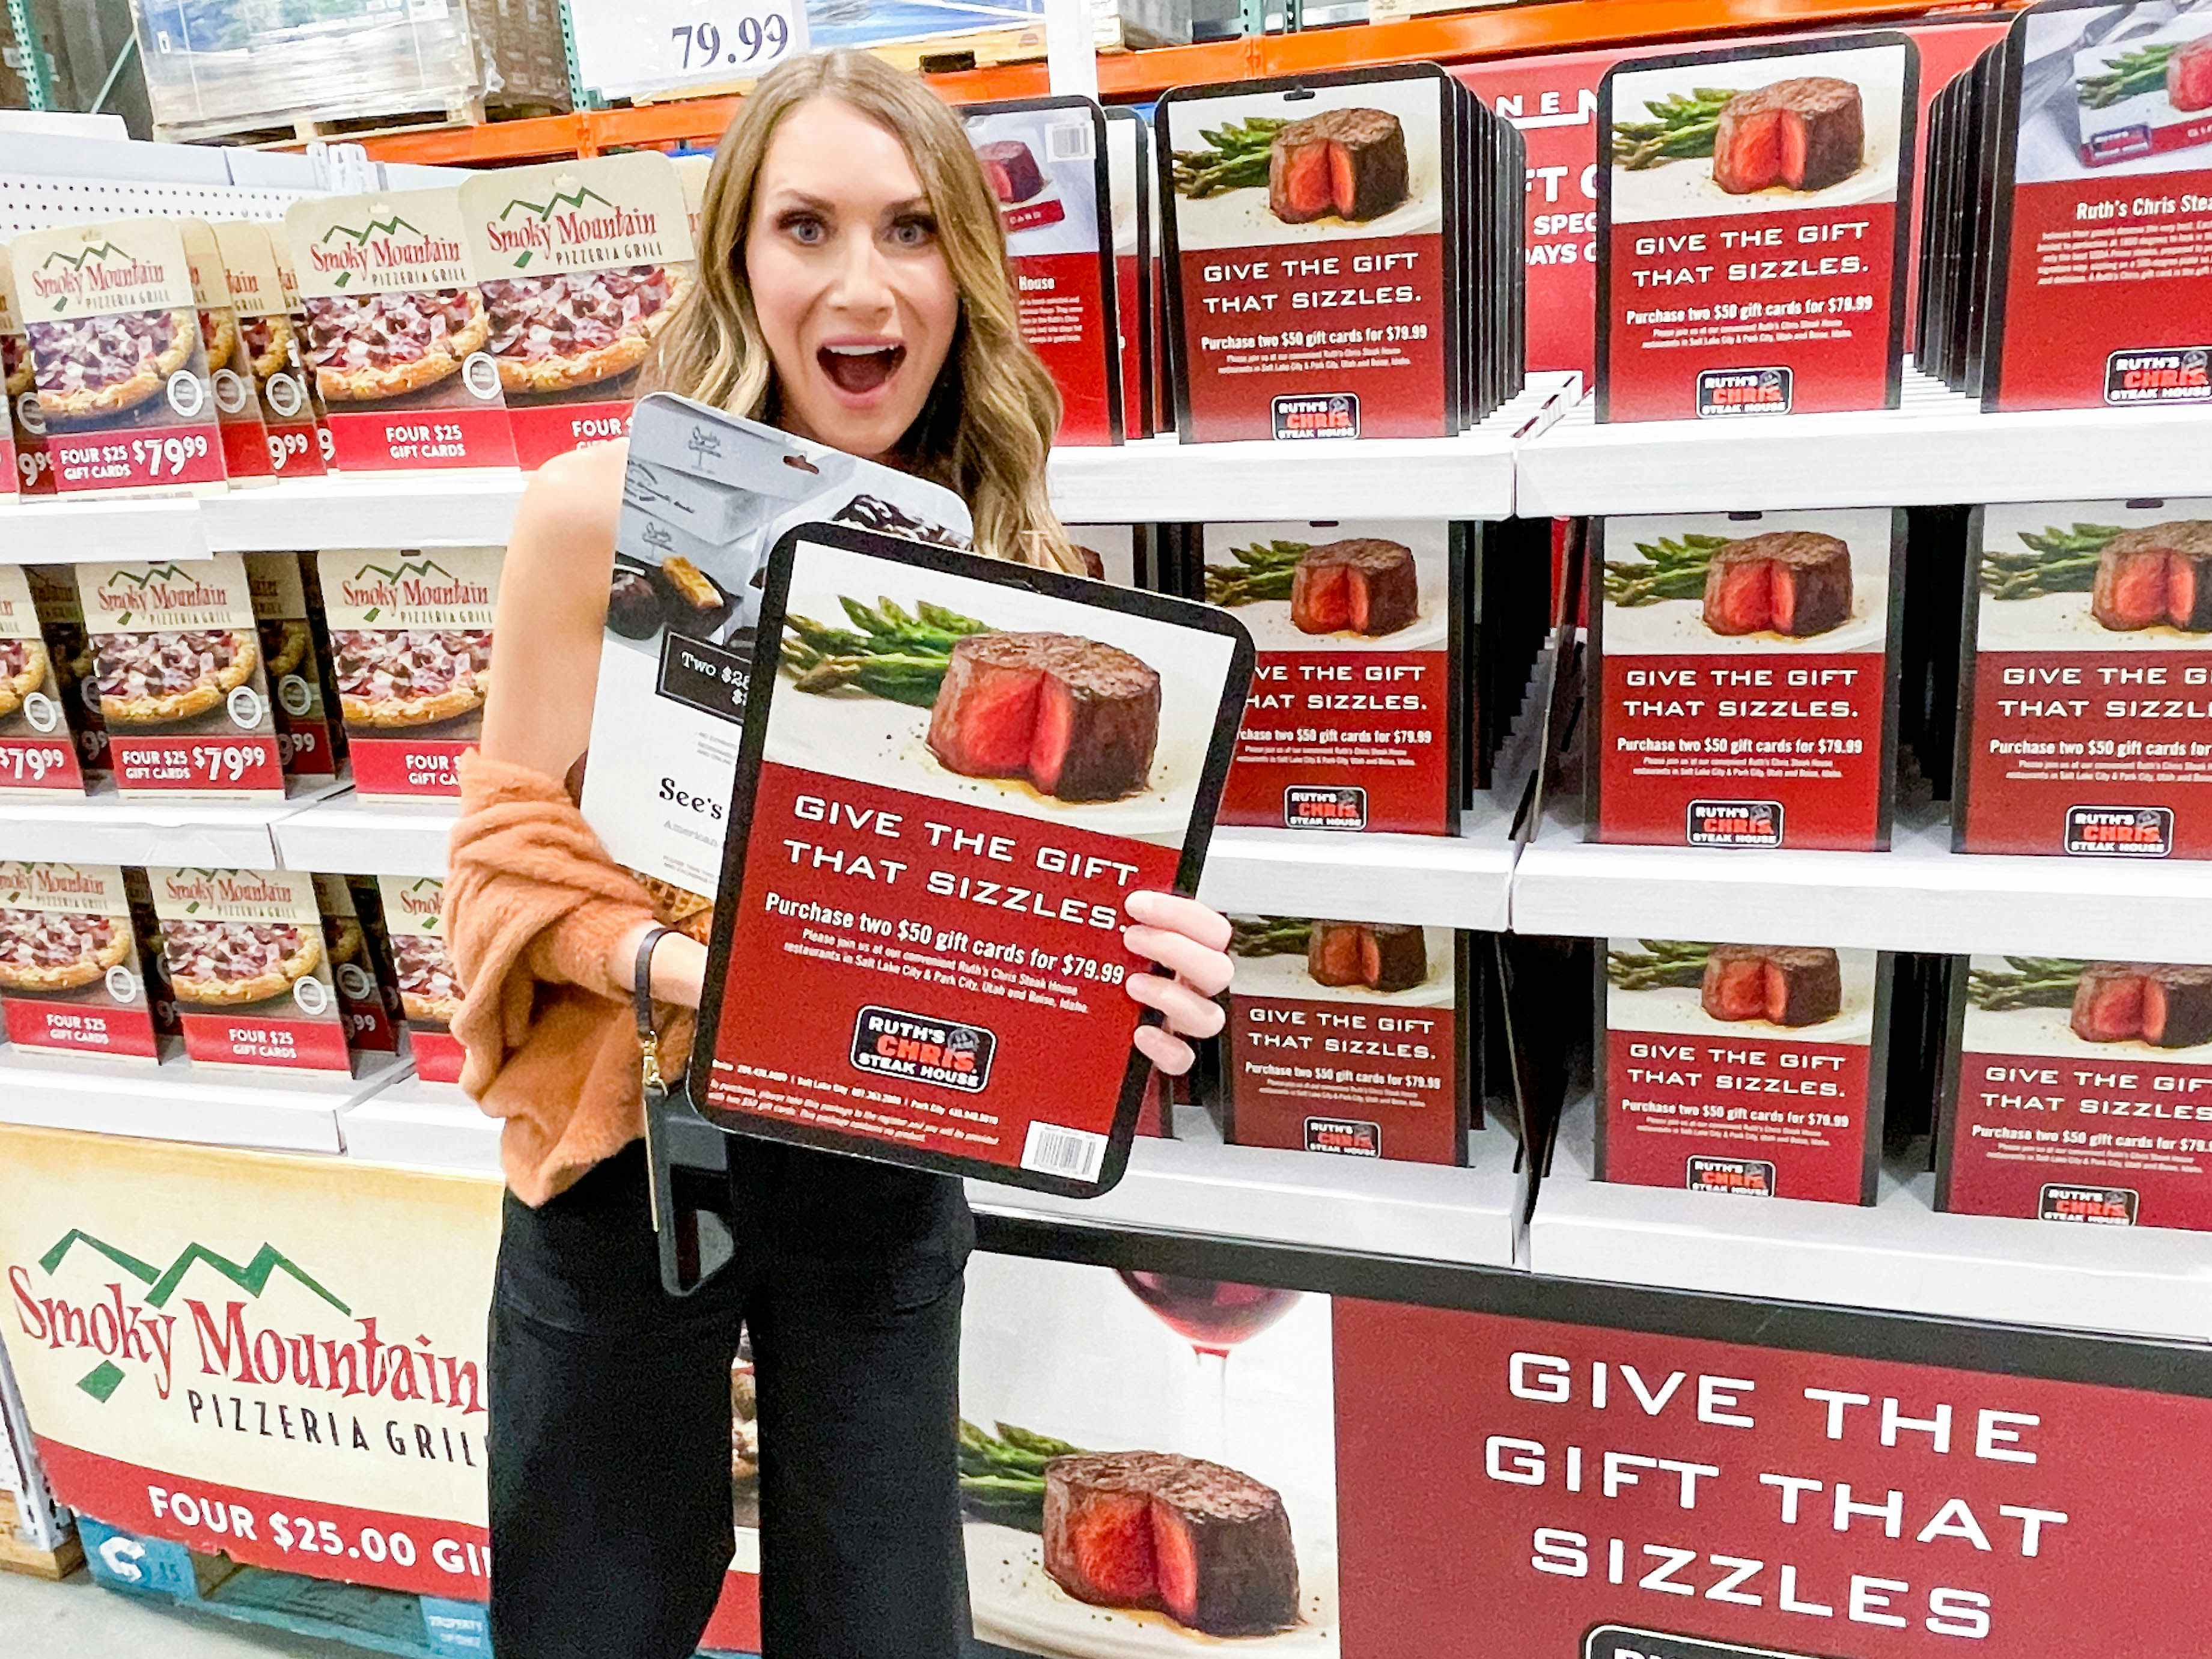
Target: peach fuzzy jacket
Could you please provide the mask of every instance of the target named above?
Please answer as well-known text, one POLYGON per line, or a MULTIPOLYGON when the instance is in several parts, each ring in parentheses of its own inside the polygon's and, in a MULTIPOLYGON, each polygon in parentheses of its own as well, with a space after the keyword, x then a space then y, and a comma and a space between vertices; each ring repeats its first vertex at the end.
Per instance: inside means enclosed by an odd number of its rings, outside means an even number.
MULTIPOLYGON (((537 1206, 642 1133, 640 1054, 628 983, 610 975, 608 957, 624 933, 653 914, 644 888, 611 859, 562 785, 542 773, 468 752, 460 763, 462 814, 453 832, 444 915, 448 945, 465 995, 452 1031, 465 1049, 461 1084, 489 1115, 504 1120, 501 1156, 507 1184, 522 1200, 537 1206)), ((662 1007, 663 1070, 678 1074, 690 1049, 693 1015, 662 1007)))

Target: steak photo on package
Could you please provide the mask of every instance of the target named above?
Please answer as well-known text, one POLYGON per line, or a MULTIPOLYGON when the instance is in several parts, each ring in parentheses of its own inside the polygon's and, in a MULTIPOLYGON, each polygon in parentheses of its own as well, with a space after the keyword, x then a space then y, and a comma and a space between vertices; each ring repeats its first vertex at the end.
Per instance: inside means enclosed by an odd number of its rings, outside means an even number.
POLYGON ((2072 1030, 2085 1041, 2102 1043, 2138 1039, 2160 1048, 2189 1048, 2212 1042, 2212 966, 2101 962, 2084 969, 2075 995, 2070 1018, 2072 1030))
POLYGON ((1703 602, 1705 625, 1717 635, 1738 635, 1769 630, 1791 637, 1804 638, 1830 631, 1849 619, 1853 599, 1850 547, 1840 538, 1820 532, 1775 532, 1729 543, 1712 553, 1703 602))
POLYGON ((1409 191, 1409 163, 1403 127, 1397 116, 1376 108, 1354 107, 1329 110, 1291 124, 1276 134, 1270 146, 1267 187, 1270 212, 1285 223, 1307 222, 1331 215, 1352 222, 1375 219, 1403 204, 1409 191))
POLYGON ((1419 617, 1419 600, 1417 568, 1412 550, 1401 543, 1379 538, 1349 538, 1314 546, 1302 556, 1293 572, 1291 605, 1292 623, 1304 634, 1348 631, 1369 637, 1384 636, 1408 626, 1419 617))
POLYGON ((975 635, 958 641, 933 708, 927 738, 930 751, 951 771, 985 777, 1024 777, 1042 793, 1070 802, 1109 800, 1145 787, 1159 736, 1161 691, 1158 672, 1128 652, 1076 635, 1038 632, 975 635))
POLYGON ((1713 155, 1713 179, 1730 194, 1747 194, 1778 185, 1794 191, 1810 191, 1838 183, 1856 172, 1865 160, 1863 97, 1856 85, 1833 76, 1793 77, 1734 95, 1718 114, 1713 155))
POLYGON ((1843 1006, 1840 959, 1833 948, 1719 945, 1713 947, 1706 963, 1701 990, 1701 1006, 1712 1019, 1733 1023, 1761 1019, 1776 1025, 1796 1028, 1820 1024, 1836 1017, 1843 1006))
POLYGON ((1419 925, 1316 921, 1312 927, 1308 950, 1308 975, 1316 984, 1333 988, 1358 985, 1385 993, 1408 989, 1421 983, 1429 974, 1424 930, 1419 925))
POLYGON ((2212 631, 2212 521, 2185 520, 2124 530, 2099 551, 2092 597, 2092 615, 2107 630, 2132 631, 2165 624, 2191 634, 2212 631))

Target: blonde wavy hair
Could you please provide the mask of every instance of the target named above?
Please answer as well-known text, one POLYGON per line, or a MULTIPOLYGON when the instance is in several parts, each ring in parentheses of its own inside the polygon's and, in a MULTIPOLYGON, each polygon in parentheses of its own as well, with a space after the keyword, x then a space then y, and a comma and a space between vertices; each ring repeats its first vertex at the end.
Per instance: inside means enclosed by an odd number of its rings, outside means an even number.
POLYGON ((970 507, 977 551, 1001 559, 1081 574, 1084 565, 1048 503, 1045 465, 1062 403, 1048 370, 1022 338, 1000 215, 959 118, 918 80, 864 52, 839 49, 806 55, 777 66, 745 96, 719 145, 704 195, 698 240, 698 283, 659 336, 651 383, 751 418, 774 420, 775 367, 743 272, 758 171, 776 128, 791 111, 817 96, 838 99, 882 125, 903 145, 937 221, 939 242, 960 296, 961 318, 944 369, 900 448, 905 466, 957 492, 970 507))

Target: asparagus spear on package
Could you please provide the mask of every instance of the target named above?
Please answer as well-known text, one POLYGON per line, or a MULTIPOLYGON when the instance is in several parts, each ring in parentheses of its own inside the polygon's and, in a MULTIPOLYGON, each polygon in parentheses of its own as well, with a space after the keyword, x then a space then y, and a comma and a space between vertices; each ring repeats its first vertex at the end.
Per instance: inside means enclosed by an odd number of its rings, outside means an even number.
MULTIPOLYGON (((612 856, 645 878, 667 921, 704 941, 721 868, 723 837, 759 610, 758 580, 769 550, 785 529, 810 521, 838 522, 943 545, 966 547, 971 523, 964 503, 946 489, 672 395, 653 394, 635 405, 589 752, 581 784, 581 808, 612 856)), ((842 616, 790 620, 799 636, 799 671, 822 682, 887 688, 944 659, 964 618, 917 614, 866 595, 848 596, 842 616)))

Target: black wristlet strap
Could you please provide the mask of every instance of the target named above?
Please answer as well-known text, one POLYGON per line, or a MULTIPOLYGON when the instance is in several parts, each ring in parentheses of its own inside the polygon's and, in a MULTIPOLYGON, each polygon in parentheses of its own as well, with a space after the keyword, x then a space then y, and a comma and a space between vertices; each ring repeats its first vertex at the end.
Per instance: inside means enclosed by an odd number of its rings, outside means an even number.
POLYGON ((648 1205, 656 1232, 660 1230, 661 1207, 655 1172, 658 1149, 653 1146, 657 1117, 666 1102, 667 1090, 659 1064, 659 1040, 654 1020, 653 1003, 651 993, 651 965, 655 947, 673 930, 656 924, 641 937, 635 957, 632 999, 641 1049, 641 1075, 648 1181, 648 1205))

